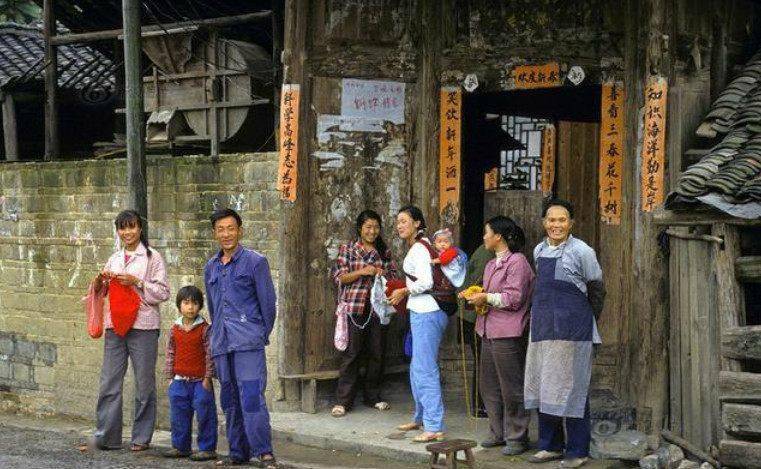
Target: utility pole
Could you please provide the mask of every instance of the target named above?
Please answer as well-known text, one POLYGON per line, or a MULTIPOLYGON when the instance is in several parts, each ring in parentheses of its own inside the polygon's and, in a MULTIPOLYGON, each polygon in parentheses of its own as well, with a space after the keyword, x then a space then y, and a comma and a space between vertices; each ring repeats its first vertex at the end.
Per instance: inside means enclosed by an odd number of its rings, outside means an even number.
POLYGON ((45 68, 44 79, 45 96, 44 115, 44 161, 56 160, 59 156, 58 120, 57 89, 57 73, 58 69, 57 52, 57 47, 51 44, 51 38, 56 35, 57 29, 55 15, 53 8, 53 0, 43 0, 43 28, 45 68))
POLYGON ((147 186, 145 153, 144 122, 143 115, 144 111, 141 60, 141 2, 137 0, 122 0, 124 41, 125 93, 126 115, 127 181, 129 193, 129 207, 135 210, 147 221, 147 186))

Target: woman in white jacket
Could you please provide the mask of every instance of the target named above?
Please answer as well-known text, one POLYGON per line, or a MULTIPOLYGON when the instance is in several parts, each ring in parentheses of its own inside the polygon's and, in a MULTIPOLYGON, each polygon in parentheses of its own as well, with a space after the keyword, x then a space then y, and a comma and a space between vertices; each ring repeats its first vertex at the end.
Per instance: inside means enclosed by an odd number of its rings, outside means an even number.
POLYGON ((397 428, 404 431, 423 429, 422 433, 413 438, 413 442, 421 443, 444 439, 444 409, 441 389, 438 359, 438 352, 449 319, 429 292, 434 285, 431 262, 432 258, 425 244, 430 245, 430 240, 425 237, 426 224, 421 210, 414 206, 408 206, 401 209, 397 217, 397 229, 399 236, 405 240, 410 248, 403 262, 403 270, 406 276, 406 287, 394 291, 389 298, 390 302, 395 305, 408 296, 407 307, 409 311, 412 340, 412 358, 410 366, 410 380, 415 406, 413 421, 397 428))

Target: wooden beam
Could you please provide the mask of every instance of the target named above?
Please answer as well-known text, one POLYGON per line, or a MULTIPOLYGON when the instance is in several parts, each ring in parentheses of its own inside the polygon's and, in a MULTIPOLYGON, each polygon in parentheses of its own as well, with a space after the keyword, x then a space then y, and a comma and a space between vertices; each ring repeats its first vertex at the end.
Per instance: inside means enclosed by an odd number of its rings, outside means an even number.
POLYGON ((724 223, 741 226, 756 225, 760 223, 756 220, 751 220, 736 218, 726 214, 710 209, 697 208, 687 212, 677 212, 658 208, 653 213, 653 224, 658 225, 685 226, 710 225, 717 223, 724 223))
POLYGON ((53 6, 53 0, 43 0, 43 28, 45 69, 44 78, 45 97, 44 116, 44 135, 45 145, 44 160, 49 161, 57 159, 60 153, 58 133, 57 75, 58 70, 57 49, 52 43, 52 38, 56 32, 56 21, 53 6))
POLYGON ((669 431, 664 429, 665 430, 661 430, 661 435, 665 440, 682 448, 687 453, 703 461, 709 462, 711 464, 715 467, 720 467, 717 461, 707 453, 688 441, 676 435, 669 431))
POLYGON ((761 406, 744 404, 724 404, 722 411, 722 423, 725 431, 729 434, 739 437, 761 437, 761 406))
POLYGON ((753 360, 761 360, 761 326, 746 326, 726 329, 722 333, 722 352, 723 356, 740 360, 752 359, 753 360))
POLYGON ((761 404, 761 373, 753 373, 734 371, 721 371, 719 378, 719 388, 720 398, 723 402, 750 403, 761 404))
POLYGON ((18 151, 17 122, 14 99, 12 94, 4 94, 2 102, 2 113, 5 156, 6 161, 17 161, 19 156, 18 151))
POLYGON ((722 245, 723 243, 723 239, 719 237, 710 235, 693 234, 689 233, 683 233, 675 230, 667 229, 666 232, 667 235, 678 238, 688 240, 696 240, 717 243, 715 244, 722 245))
POLYGON ((739 281, 744 282, 761 283, 761 256, 744 256, 736 258, 735 266, 736 274, 739 281))
POLYGON ((127 181, 129 195, 129 206, 147 219, 147 185, 145 153, 143 87, 141 63, 141 47, 140 24, 141 4, 139 0, 122 0, 124 32, 125 99, 127 113, 126 117, 127 181))
MULTIPOLYGON (((157 25, 148 25, 141 28, 140 33, 143 36, 154 36, 165 31, 182 30, 189 28, 202 26, 211 27, 221 27, 230 26, 247 23, 269 18, 272 13, 268 10, 259 12, 233 16, 229 16, 157 25)), ((118 39, 125 36, 125 29, 114 29, 101 31, 73 34, 57 35, 51 38, 52 45, 59 45, 75 43, 85 43, 113 39, 118 39)))
POLYGON ((721 462, 721 466, 726 466, 744 468, 761 468, 761 443, 756 443, 732 440, 721 440, 719 447, 719 458, 721 462))

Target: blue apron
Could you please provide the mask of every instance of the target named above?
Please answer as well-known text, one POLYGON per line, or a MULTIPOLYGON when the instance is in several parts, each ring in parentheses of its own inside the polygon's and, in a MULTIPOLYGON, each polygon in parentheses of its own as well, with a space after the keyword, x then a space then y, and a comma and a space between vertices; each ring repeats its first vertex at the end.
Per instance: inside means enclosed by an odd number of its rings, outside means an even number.
MULTIPOLYGON (((558 267, 557 263, 562 260, 562 256, 555 258, 540 257, 536 260, 537 270, 537 278, 532 303, 530 329, 532 342, 555 340, 591 342, 593 334, 593 312, 586 295, 572 282, 556 278, 558 267)), ((560 275, 564 275, 561 266, 560 275)))

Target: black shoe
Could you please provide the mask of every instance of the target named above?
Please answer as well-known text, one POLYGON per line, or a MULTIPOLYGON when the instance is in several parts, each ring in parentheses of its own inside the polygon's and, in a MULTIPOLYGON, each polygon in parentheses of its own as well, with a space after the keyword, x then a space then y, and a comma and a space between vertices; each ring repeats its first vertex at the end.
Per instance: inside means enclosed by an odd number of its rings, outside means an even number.
POLYGON ((522 454, 527 450, 527 445, 520 441, 509 441, 502 450, 502 454, 506 456, 514 456, 522 454))
POLYGON ((484 448, 490 448, 494 447, 505 446, 506 442, 503 440, 498 440, 490 439, 482 442, 481 445, 484 448))

